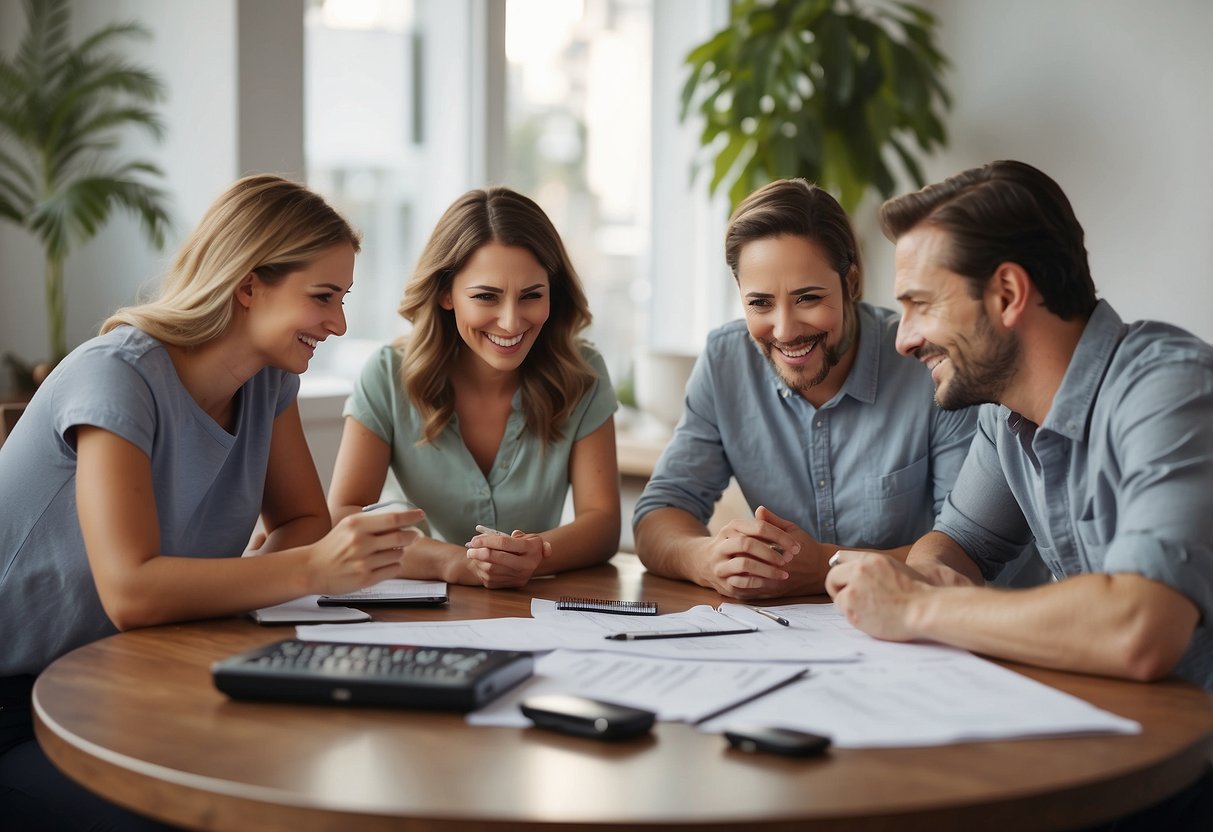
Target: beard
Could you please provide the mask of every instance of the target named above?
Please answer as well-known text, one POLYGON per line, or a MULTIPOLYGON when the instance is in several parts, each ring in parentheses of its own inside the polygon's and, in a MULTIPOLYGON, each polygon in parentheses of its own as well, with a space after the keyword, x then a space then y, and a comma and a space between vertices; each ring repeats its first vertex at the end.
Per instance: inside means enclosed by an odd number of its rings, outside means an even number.
POLYGON ((925 346, 915 351, 914 356, 922 361, 935 355, 944 355, 951 361, 953 368, 952 377, 936 387, 935 399, 938 406, 945 410, 957 410, 976 405, 991 403, 998 404, 1016 371, 1020 353, 1020 344, 1017 335, 1012 331, 1001 337, 995 334, 987 316, 983 315, 979 321, 974 337, 967 341, 971 349, 967 354, 955 348, 951 353, 933 345, 925 346))
POLYGON ((827 343, 828 333, 823 332, 798 338, 791 342, 781 344, 783 348, 794 349, 814 343, 814 350, 821 354, 821 364, 812 376, 812 366, 791 367, 778 361, 773 354, 776 348, 773 342, 762 342, 760 346, 764 356, 781 379, 794 391, 802 395, 826 380, 831 372, 853 347, 855 342, 856 318, 853 304, 848 304, 844 314, 843 333, 836 344, 827 343))

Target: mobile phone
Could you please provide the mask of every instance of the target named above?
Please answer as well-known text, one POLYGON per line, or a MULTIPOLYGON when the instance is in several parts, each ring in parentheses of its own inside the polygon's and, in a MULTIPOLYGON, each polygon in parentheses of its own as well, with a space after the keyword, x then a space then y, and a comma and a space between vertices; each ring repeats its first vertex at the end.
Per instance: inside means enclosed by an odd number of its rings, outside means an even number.
POLYGON ((520 703, 520 711, 538 727, 570 734, 601 739, 624 739, 649 732, 656 718, 655 712, 629 706, 575 695, 555 694, 529 696, 520 703))
POLYGON ((758 725, 735 725, 725 730, 724 735, 731 746, 745 752, 767 752, 788 756, 803 757, 814 756, 824 753, 831 743, 830 737, 792 729, 758 725))

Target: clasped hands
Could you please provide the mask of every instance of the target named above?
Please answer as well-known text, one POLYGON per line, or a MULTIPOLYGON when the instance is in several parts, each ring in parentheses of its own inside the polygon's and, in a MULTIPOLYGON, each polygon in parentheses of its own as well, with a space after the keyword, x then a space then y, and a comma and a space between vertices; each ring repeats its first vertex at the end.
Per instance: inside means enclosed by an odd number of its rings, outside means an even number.
POLYGON ((480 532, 465 544, 469 568, 485 587, 492 589, 521 587, 528 582, 543 559, 551 555, 551 545, 538 534, 530 534, 517 530, 509 535, 490 530, 480 532))
POLYGON ((823 583, 828 568, 827 560, 836 548, 820 544, 794 523, 779 516, 761 505, 753 518, 738 518, 730 521, 714 536, 706 539, 707 557, 698 560, 704 566, 699 582, 716 590, 723 595, 745 600, 824 592, 823 583))

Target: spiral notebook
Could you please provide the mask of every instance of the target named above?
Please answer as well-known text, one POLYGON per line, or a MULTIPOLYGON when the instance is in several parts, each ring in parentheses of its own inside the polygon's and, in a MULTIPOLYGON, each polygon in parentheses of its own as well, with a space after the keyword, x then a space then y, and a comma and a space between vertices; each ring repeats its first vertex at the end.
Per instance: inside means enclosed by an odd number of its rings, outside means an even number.
POLYGON ((556 603, 556 609, 561 610, 567 610, 632 615, 656 615, 658 611, 656 602, 577 598, 565 596, 560 598, 556 603))

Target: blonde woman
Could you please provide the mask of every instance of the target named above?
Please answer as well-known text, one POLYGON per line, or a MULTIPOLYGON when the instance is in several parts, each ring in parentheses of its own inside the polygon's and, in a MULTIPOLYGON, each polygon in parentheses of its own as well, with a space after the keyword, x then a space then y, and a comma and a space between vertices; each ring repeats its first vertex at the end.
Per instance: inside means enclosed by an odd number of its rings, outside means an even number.
POLYGON ((577 337, 591 319, 580 283, 557 232, 544 212, 530 199, 503 187, 472 191, 459 198, 440 219, 405 290, 399 313, 413 324, 411 335, 371 357, 346 408, 346 422, 328 500, 334 519, 346 516, 379 499, 390 467, 409 500, 425 510, 433 535, 411 545, 402 563, 406 576, 497 588, 520 586, 537 575, 600 563, 612 556, 619 543, 620 511, 613 417, 617 402, 600 355, 577 337), (575 518, 564 526, 559 523, 571 483, 575 518))
POLYGON ((80 790, 50 766, 33 739, 29 697, 34 676, 58 655, 121 629, 237 613, 316 593, 351 591, 397 574, 401 551, 416 534, 398 530, 421 519, 421 511, 354 517, 333 528, 304 436, 295 400, 299 380, 319 342, 345 332, 342 298, 350 289, 358 236, 321 198, 298 185, 271 176, 241 179, 218 199, 183 246, 155 301, 119 310, 93 339, 73 351, 45 380, 0 452, 0 706, 0 816, 18 828, 83 828, 104 817, 120 828, 137 828, 142 822, 80 790), (240 557, 260 514, 269 536, 257 557, 240 557))

